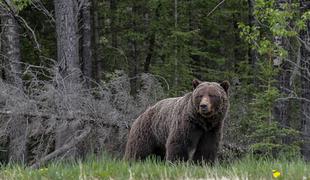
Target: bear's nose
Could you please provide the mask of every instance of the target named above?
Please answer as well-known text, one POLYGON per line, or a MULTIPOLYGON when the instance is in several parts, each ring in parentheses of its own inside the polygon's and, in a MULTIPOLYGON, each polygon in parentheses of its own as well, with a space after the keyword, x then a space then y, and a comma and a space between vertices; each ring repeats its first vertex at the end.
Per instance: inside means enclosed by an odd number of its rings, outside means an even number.
POLYGON ((208 105, 206 104, 201 104, 200 106, 201 110, 208 111, 208 105))

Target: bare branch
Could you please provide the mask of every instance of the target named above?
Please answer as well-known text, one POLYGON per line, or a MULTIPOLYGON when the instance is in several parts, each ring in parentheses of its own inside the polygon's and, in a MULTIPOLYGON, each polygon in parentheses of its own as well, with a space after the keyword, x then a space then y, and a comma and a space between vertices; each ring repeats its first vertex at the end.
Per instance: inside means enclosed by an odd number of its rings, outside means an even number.
POLYGON ((292 99, 297 100, 304 101, 310 103, 310 99, 305 98, 301 97, 291 96, 293 97, 288 96, 290 97, 285 97, 277 98, 276 101, 287 101, 292 99))
POLYGON ((34 7, 38 10, 42 12, 48 17, 49 17, 52 22, 55 23, 55 20, 52 14, 53 13, 51 13, 46 9, 41 1, 42 0, 32 0, 31 3, 33 6, 34 7))
POLYGON ((215 6, 207 15, 207 17, 211 15, 219 6, 225 2, 225 0, 223 0, 215 6))
POLYGON ((41 51, 40 49, 40 45, 37 40, 36 36, 33 29, 29 26, 27 22, 20 16, 18 14, 16 11, 16 7, 9 2, 11 1, 6 1, 8 0, 4 1, 6 7, 5 7, 11 15, 11 16, 15 18, 17 22, 21 25, 25 25, 23 26, 28 30, 29 30, 32 35, 32 37, 36 45, 36 48, 40 51, 41 51))
POLYGON ((38 41, 37 40, 36 35, 34 31, 22 17, 18 15, 15 16, 19 18, 17 19, 21 19, 19 20, 25 25, 23 26, 27 28, 25 29, 27 29, 31 32, 33 39, 35 43, 36 49, 40 51, 41 51, 40 49, 40 45, 38 41))

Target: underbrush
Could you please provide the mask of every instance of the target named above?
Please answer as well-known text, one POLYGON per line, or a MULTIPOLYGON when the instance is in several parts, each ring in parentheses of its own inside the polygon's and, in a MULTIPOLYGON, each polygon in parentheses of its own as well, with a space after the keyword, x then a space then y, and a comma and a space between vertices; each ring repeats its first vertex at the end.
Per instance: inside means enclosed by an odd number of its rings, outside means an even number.
POLYGON ((229 163, 216 164, 213 166, 204 165, 200 166, 189 163, 182 163, 172 164, 151 159, 141 162, 128 162, 118 159, 112 158, 107 155, 103 155, 99 157, 90 157, 83 161, 73 162, 53 162, 44 168, 38 169, 31 169, 17 165, 2 165, 0 173, 0 179, 32 179, 64 179, 68 180, 73 179, 284 179, 301 180, 310 179, 310 164, 305 162, 301 159, 289 160, 284 159, 280 160, 276 160, 260 158, 258 159, 249 156, 239 160, 229 163))

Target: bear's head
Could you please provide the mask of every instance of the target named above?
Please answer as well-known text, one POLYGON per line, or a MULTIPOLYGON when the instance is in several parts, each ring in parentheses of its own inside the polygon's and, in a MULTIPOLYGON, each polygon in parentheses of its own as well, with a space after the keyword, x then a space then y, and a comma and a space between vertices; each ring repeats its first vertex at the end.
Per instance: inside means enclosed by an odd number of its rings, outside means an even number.
POLYGON ((210 82, 203 82, 195 79, 192 83, 194 88, 192 96, 193 103, 197 112, 203 117, 210 117, 214 115, 219 113, 223 113, 227 110, 228 102, 228 90, 230 85, 228 81, 223 81, 222 83, 210 82))

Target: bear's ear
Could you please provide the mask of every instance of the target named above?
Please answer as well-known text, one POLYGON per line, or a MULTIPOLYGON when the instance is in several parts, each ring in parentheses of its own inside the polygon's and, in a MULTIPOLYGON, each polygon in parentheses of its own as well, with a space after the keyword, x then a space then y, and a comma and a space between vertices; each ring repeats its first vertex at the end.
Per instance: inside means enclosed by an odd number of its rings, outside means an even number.
POLYGON ((202 82, 200 80, 196 79, 195 78, 192 82, 193 89, 194 89, 202 82))
POLYGON ((227 94, 228 92, 228 90, 230 86, 230 83, 226 80, 221 83, 220 84, 221 88, 222 86, 223 88, 227 94))

